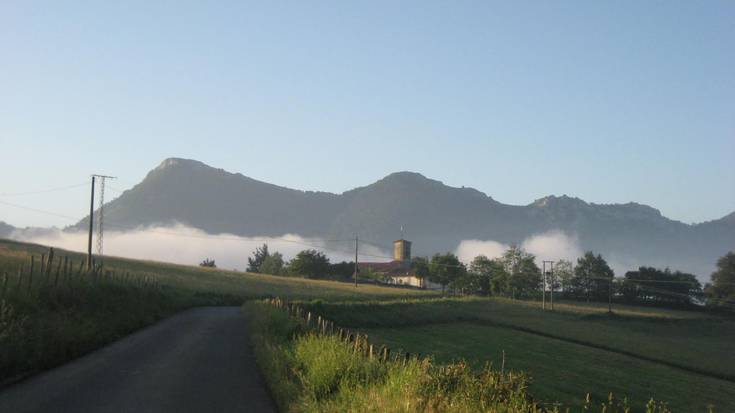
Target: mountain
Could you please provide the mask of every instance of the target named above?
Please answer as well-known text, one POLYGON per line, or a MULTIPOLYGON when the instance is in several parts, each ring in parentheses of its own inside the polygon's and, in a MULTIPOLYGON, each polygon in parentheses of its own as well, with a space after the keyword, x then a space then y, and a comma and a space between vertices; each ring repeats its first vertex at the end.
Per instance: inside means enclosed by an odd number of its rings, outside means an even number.
MULTIPOLYGON (((108 227, 121 229, 158 224, 182 223, 212 233, 229 233, 246 236, 276 236, 292 233, 308 237, 349 239, 357 233, 365 240, 387 246, 400 235, 399 228, 405 226, 408 238, 414 241, 414 255, 454 250, 462 240, 493 240, 507 244, 518 243, 536 234, 557 230, 576 236, 582 249, 591 249, 624 266, 645 265, 663 266, 708 275, 718 257, 735 248, 735 213, 717 220, 695 225, 689 225, 666 218, 657 209, 636 203, 618 204, 596 204, 566 196, 548 196, 524 206, 502 204, 476 189, 451 187, 413 172, 396 172, 372 184, 338 194, 302 191, 278 186, 210 167, 198 161, 173 158, 164 161, 147 175, 143 181, 105 206, 105 217, 108 227)), ((85 219, 75 227, 86 228, 85 219)))
POLYGON ((10 236, 11 234, 15 229, 14 227, 2 221, 0 221, 0 238, 5 238, 10 236))

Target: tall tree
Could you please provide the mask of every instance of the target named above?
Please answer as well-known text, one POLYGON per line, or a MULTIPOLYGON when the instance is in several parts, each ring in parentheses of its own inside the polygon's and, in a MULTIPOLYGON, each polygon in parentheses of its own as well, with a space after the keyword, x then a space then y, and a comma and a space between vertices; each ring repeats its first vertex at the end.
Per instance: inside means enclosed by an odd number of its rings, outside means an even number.
POLYGON ((497 265, 494 261, 483 255, 479 255, 472 260, 469 270, 470 280, 469 287, 475 292, 485 295, 489 295, 492 291, 491 284, 491 280, 493 276, 493 273, 497 266, 497 265))
POLYGON ((329 260, 324 253, 312 249, 300 251, 293 260, 289 263, 289 273, 296 275, 300 275, 309 278, 322 278, 328 275, 330 270, 330 264, 329 260))
POLYGON ((411 269, 417 277, 421 278, 425 278, 429 276, 429 260, 425 257, 416 256, 412 258, 411 263, 411 269))
MULTIPOLYGON (((571 288, 572 280, 574 275, 573 264, 567 260, 561 259, 555 263, 553 269, 553 277, 558 286, 563 292, 567 292, 571 288)), ((557 287, 555 283, 555 288, 557 287)))
POLYGON ((442 285, 442 293, 444 293, 447 286, 463 276, 466 272, 465 266, 459 261, 458 257, 451 253, 444 254, 435 254, 432 258, 429 264, 429 278, 431 281, 442 285))
POLYGON ((716 271, 711 275, 712 285, 709 290, 715 304, 718 305, 727 304, 727 302, 735 301, 735 252, 730 252, 718 259, 716 271))
POLYGON ((572 281, 572 286, 578 296, 583 296, 587 301, 594 300, 602 301, 607 300, 613 279, 614 273, 602 256, 600 254, 596 255, 591 251, 587 251, 584 256, 579 258, 576 266, 574 270, 574 277, 572 281))
POLYGON ((283 273, 284 266, 284 262, 282 254, 278 252, 275 252, 265 257, 263 261, 258 268, 258 272, 266 274, 279 275, 283 273))
POLYGON ((514 245, 507 250, 500 259, 504 269, 508 276, 508 286, 513 298, 530 297, 540 290, 542 279, 541 271, 535 263, 535 256, 514 245))
POLYGON ((262 247, 256 247, 256 249, 253 253, 253 257, 248 259, 248 264, 247 271, 256 273, 261 272, 260 268, 266 258, 270 255, 269 253, 267 244, 264 243, 262 247))

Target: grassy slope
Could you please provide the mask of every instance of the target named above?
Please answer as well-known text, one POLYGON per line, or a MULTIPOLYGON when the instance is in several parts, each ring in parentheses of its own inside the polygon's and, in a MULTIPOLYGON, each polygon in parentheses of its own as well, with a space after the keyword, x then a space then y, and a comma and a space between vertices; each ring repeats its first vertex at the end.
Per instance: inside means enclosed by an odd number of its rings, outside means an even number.
MULTIPOLYGON (((356 288, 351 283, 284 277, 181 265, 113 257, 106 257, 105 261, 106 269, 150 276, 163 285, 195 291, 236 296, 243 299, 247 299, 276 296, 292 299, 348 300, 355 301, 410 297, 431 296, 436 294, 428 291, 387 287, 365 284, 361 284, 356 288)), ((20 264, 29 265, 30 255, 34 254, 38 257, 43 253, 47 253, 49 247, 0 239, 0 270, 15 271, 20 264)), ((69 255, 76 262, 84 258, 82 254, 58 250, 56 256, 69 255)))
MULTIPOLYGON (((6 272, 10 274, 7 291, 0 301, 0 384, 57 365, 81 355, 183 309, 203 305, 238 305, 250 298, 278 295, 291 298, 310 299, 379 299, 421 295, 427 294, 420 291, 365 285, 357 287, 345 283, 287 278, 117 258, 106 258, 106 269, 155 279, 162 287, 156 288, 111 280, 93 281, 87 276, 75 276, 70 282, 63 279, 58 286, 48 285, 44 276, 37 273, 40 254, 49 252, 47 247, 4 240, 0 240, 0 274, 6 272), (31 254, 36 256, 36 272, 33 288, 27 289, 28 275, 23 276, 22 288, 18 288, 17 270, 23 264, 27 275, 31 254)), ((55 257, 69 256, 73 261, 75 272, 84 257, 80 254, 57 250, 55 257)))
POLYGON ((698 313, 634 307, 619 307, 618 315, 610 317, 598 306, 568 304, 557 306, 557 311, 542 313, 535 304, 498 299, 439 299, 395 302, 324 304, 312 307, 342 326, 356 328, 366 332, 374 339, 408 351, 435 355, 441 362, 463 357, 479 365, 487 361, 499 362, 501 351, 507 351, 509 365, 526 371, 536 380, 531 389, 534 395, 545 399, 579 402, 580 388, 599 396, 611 391, 626 393, 641 402, 651 396, 670 401, 681 410, 699 411, 707 402, 719 406, 718 412, 734 409, 735 383, 684 371, 599 349, 558 340, 544 336, 551 335, 611 348, 682 365, 705 369, 714 375, 734 373, 735 363, 730 345, 735 339, 735 322, 698 313), (526 333, 518 329, 537 331, 544 335, 526 333))

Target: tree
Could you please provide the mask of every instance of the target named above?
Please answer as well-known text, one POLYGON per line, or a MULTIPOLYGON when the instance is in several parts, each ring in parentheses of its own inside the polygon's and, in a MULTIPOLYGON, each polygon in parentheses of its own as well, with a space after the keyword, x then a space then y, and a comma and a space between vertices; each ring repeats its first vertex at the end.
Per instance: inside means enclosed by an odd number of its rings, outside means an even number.
POLYGON ((589 302, 591 299, 600 301, 607 300, 614 274, 612 270, 600 254, 596 255, 591 251, 587 251, 583 256, 577 260, 577 264, 574 270, 574 276, 572 280, 572 291, 579 297, 584 296, 589 302))
POLYGON ((508 287, 513 297, 530 297, 540 290, 542 279, 541 271, 535 263, 535 256, 525 251, 521 248, 517 246, 511 246, 503 255, 500 259, 503 267, 508 276, 508 287))
POLYGON ((248 257, 248 264, 247 271, 256 273, 261 272, 260 267, 268 256, 270 255, 269 253, 267 244, 263 244, 263 247, 256 247, 256 249, 253 253, 253 258, 248 257))
POLYGON ((475 292, 484 295, 488 295, 492 292, 491 284, 491 280, 493 276, 493 273, 497 264, 492 260, 483 255, 479 255, 473 259, 474 260, 470 263, 469 274, 469 287, 475 292))
POLYGON ((265 274, 280 275, 283 273, 284 265, 283 255, 278 252, 274 252, 273 254, 270 254, 263 259, 263 261, 258 268, 257 272, 265 274))
POLYGON ((205 258, 199 265, 203 267, 216 268, 215 260, 210 260, 209 258, 205 258))
POLYGON ((490 290, 493 295, 506 296, 510 293, 510 276, 504 267, 501 261, 497 260, 493 260, 493 266, 491 275, 490 280, 490 290))
POLYGON ((702 287, 695 275, 677 271, 673 272, 668 269, 662 270, 650 267, 641 267, 636 271, 628 271, 625 275, 621 289, 624 299, 630 302, 640 302, 658 304, 690 304, 694 298, 702 296, 702 287))
POLYGON ((429 264, 429 280, 442 285, 442 293, 445 292, 446 286, 454 282, 466 273, 466 268, 453 253, 447 253, 445 254, 435 254, 432 258, 429 264))
POLYGON ((711 275, 712 282, 712 286, 708 289, 715 304, 718 305, 726 304, 726 302, 735 300, 735 252, 729 252, 725 255, 717 260, 717 270, 711 275))
POLYGON ((309 278, 319 278, 328 275, 330 268, 330 263, 328 258, 321 252, 312 249, 300 251, 293 260, 289 263, 289 271, 291 274, 300 275, 309 278))
POLYGON ((425 257, 413 257, 411 261, 410 267, 414 274, 419 278, 425 278, 429 276, 429 260, 425 257))
POLYGON ((343 261, 338 263, 332 264, 330 265, 329 276, 332 279, 342 279, 344 280, 352 278, 354 274, 354 262, 343 261))
MULTIPOLYGON (((572 280, 574 273, 573 266, 571 262, 567 260, 561 259, 555 263, 553 269, 553 276, 556 283, 558 283, 558 287, 565 293, 571 288, 572 280)), ((555 283, 555 290, 557 286, 555 283)))

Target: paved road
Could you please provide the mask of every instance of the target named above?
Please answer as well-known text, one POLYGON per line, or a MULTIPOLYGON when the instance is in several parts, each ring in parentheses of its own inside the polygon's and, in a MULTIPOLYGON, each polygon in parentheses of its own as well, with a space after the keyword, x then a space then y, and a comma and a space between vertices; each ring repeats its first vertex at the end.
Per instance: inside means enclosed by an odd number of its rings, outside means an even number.
POLYGON ((271 412, 275 409, 257 368, 249 343, 246 326, 239 307, 210 307, 189 310, 136 333, 100 350, 65 365, 22 382, 0 392, 0 412, 237 412, 271 412))

